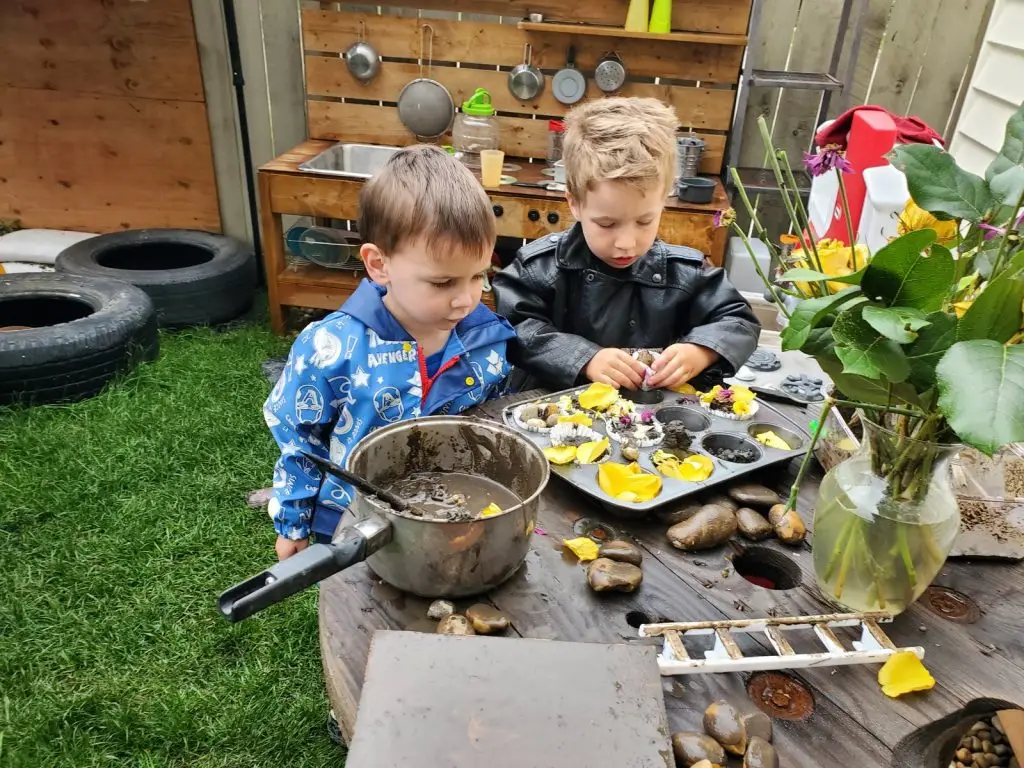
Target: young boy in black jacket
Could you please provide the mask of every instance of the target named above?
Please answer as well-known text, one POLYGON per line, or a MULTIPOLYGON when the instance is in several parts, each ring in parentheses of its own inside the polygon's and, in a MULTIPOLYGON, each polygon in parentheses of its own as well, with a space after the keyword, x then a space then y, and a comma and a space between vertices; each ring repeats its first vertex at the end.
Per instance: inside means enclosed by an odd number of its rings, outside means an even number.
POLYGON ((722 376, 732 375, 756 348, 760 327, 748 303, 728 281, 722 269, 705 266, 703 254, 691 248, 666 244, 657 238, 660 219, 675 176, 677 119, 673 110, 656 99, 608 98, 582 104, 567 115, 564 153, 568 203, 577 223, 565 232, 540 239, 522 248, 513 263, 493 277, 497 311, 512 323, 519 337, 510 347, 510 359, 543 386, 560 390, 590 381, 636 390, 645 384, 646 367, 624 350, 632 348, 662 348, 646 386, 676 388, 712 366, 722 376))

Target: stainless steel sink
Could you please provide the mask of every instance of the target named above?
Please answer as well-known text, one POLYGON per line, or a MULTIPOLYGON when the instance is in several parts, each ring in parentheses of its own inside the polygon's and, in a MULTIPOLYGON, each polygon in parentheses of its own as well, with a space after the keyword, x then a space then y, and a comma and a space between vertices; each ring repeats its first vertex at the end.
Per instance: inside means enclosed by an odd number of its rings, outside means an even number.
POLYGON ((383 168, 388 159, 401 149, 398 147, 351 143, 338 143, 298 166, 299 170, 326 175, 360 179, 369 179, 383 168))

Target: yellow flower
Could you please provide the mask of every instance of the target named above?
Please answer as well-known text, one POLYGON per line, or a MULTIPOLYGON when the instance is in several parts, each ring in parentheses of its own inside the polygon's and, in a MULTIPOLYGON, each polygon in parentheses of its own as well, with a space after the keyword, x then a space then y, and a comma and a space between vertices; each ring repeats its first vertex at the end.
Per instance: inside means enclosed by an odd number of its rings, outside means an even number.
POLYGON ((502 509, 496 504, 492 502, 488 506, 483 509, 480 515, 481 518, 485 518, 492 517, 498 515, 502 513, 502 509))
POLYGON ((610 496, 621 501, 636 503, 652 500, 660 491, 662 483, 659 477, 643 470, 636 462, 627 465, 609 462, 599 466, 598 473, 598 482, 601 489, 610 496))
POLYGON ((733 405, 733 412, 737 415, 743 416, 748 414, 751 410, 750 402, 741 400, 736 400, 733 405))
POLYGON ((673 454, 660 450, 653 453, 651 459, 660 472, 666 476, 689 482, 700 482, 707 479, 712 473, 714 468, 710 459, 700 454, 693 454, 681 460, 673 454))
POLYGON ((955 313, 958 318, 962 318, 967 311, 972 306, 974 299, 971 300, 956 302, 952 305, 955 313))
POLYGON ((955 242, 959 225, 956 220, 944 221, 939 221, 935 216, 919 207, 913 200, 909 200, 899 218, 897 229, 898 235, 902 236, 912 231, 931 229, 936 232, 938 243, 945 245, 955 242))
POLYGON ((714 385, 712 389, 707 392, 701 394, 700 399, 702 403, 710 403, 713 401, 716 394, 724 388, 719 385, 714 385))
MULTIPOLYGON (((841 241, 829 238, 825 238, 817 242, 817 252, 823 274, 836 277, 850 275, 855 271, 850 247, 841 241)), ((792 258, 796 260, 795 266, 803 268, 813 268, 813 250, 809 255, 802 246, 794 250, 792 258)), ((856 268, 860 269, 867 265, 871 255, 866 245, 857 244, 854 249, 856 256, 856 268)), ((832 292, 837 292, 849 287, 842 283, 830 281, 827 284, 832 292)), ((811 286, 805 282, 796 282, 796 287, 806 295, 811 295, 811 286)))
POLYGON ((756 393, 751 390, 750 389, 740 385, 732 385, 730 388, 733 393, 733 400, 739 402, 752 403, 756 397, 756 393))
POLYGON ((601 383, 594 383, 586 390, 579 395, 579 402, 582 407, 590 410, 603 411, 611 407, 619 399, 619 394, 617 389, 609 385, 601 383))
POLYGON ((671 388, 672 391, 678 394, 689 395, 696 395, 700 394, 690 383, 684 383, 671 388))
POLYGON ((772 430, 767 430, 756 435, 754 439, 766 446, 782 450, 790 450, 790 446, 772 430))
POLYGON ((607 454, 610 445, 609 439, 606 437, 597 441, 585 442, 576 449, 576 459, 581 464, 589 464, 597 462, 601 457, 607 454))
POLYGON ((543 453, 552 464, 561 465, 566 465, 572 462, 576 457, 576 447, 569 445, 565 446, 554 446, 543 449, 543 453))
POLYGON ((584 413, 575 413, 570 415, 563 415, 559 416, 558 421, 560 423, 575 423, 587 427, 591 427, 594 421, 584 413))
POLYGON ((884 694, 890 697, 895 698, 907 693, 928 690, 934 687, 936 681, 924 666, 915 654, 909 651, 904 651, 893 654, 879 671, 877 678, 884 694))
POLYGON ((563 545, 573 552, 579 560, 584 562, 596 559, 598 555, 599 545, 592 540, 586 537, 582 537, 562 541, 563 545))

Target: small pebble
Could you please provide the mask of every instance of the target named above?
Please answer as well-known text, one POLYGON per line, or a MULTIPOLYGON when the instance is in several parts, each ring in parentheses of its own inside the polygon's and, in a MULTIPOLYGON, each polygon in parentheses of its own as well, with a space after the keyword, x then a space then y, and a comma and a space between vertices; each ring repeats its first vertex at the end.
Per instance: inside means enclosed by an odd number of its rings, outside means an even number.
POLYGON ((475 604, 466 610, 466 616, 477 634, 492 634, 504 631, 509 625, 509 619, 492 606, 485 604, 475 604))
POLYGON ((964 748, 960 748, 955 755, 958 761, 963 762, 968 762, 972 759, 971 757, 971 753, 968 749, 964 748))
POLYGON ((445 600, 435 600, 428 608, 427 614, 428 618, 439 620, 443 619, 451 615, 455 612, 455 608, 452 602, 445 600))
POLYGON ((597 558, 590 563, 587 568, 587 578, 589 586, 595 591, 600 592, 607 591, 632 592, 638 587, 644 578, 640 568, 629 563, 618 562, 605 558, 597 558))
POLYGON ((927 630, 927 626, 922 624, 922 625, 919 626, 919 631, 922 632, 926 632, 927 630))
POLYGON ((974 734, 980 731, 988 729, 989 725, 981 721, 976 721, 971 727, 969 731, 970 734, 974 734))
POLYGON ((439 623, 436 631, 438 634, 462 636, 467 636, 476 634, 470 622, 467 617, 460 614, 453 614, 442 619, 439 623))
POLYGON ((636 545, 630 542, 621 540, 613 540, 602 544, 598 552, 598 557, 606 558, 620 562, 629 563, 635 566, 640 566, 642 561, 642 552, 636 545))

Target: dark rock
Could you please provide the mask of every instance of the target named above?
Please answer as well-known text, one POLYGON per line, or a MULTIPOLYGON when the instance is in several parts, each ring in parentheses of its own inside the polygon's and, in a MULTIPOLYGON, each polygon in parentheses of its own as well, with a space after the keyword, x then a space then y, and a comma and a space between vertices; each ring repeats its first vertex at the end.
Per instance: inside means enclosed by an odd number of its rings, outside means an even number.
POLYGON ((728 495, 739 504, 746 506, 767 508, 782 502, 781 499, 776 492, 762 485, 751 483, 742 483, 728 489, 728 495))
POLYGON ((726 510, 735 512, 739 508, 739 504, 728 496, 722 493, 718 493, 711 495, 704 500, 704 505, 708 505, 719 506, 726 510))
POLYGON ((739 531, 744 537, 752 541, 760 541, 769 538, 773 532, 773 527, 762 514, 748 507, 742 507, 735 512, 739 531))
POLYGON ((509 626, 508 618, 492 606, 485 604, 475 604, 466 610, 466 616, 477 634, 487 635, 502 632, 509 626))
POLYGON ((598 552, 598 556, 620 562, 627 563, 637 566, 641 565, 643 555, 639 547, 630 542, 621 540, 614 540, 602 544, 598 552))
POLYGON ((597 558, 587 566, 587 578, 589 586, 595 591, 599 592, 608 591, 632 592, 638 587, 644 578, 641 569, 635 565, 629 563, 619 562, 606 558, 597 558))
POLYGON ((766 741, 758 737, 752 737, 743 760, 743 768, 779 768, 780 762, 774 747, 766 741))
POLYGON ((697 502, 687 503, 681 506, 656 512, 655 516, 662 522, 669 525, 675 525, 689 519, 695 515, 704 505, 697 502))
POLYGON ((715 765, 723 765, 726 759, 725 752, 721 745, 710 736, 696 732, 679 732, 672 735, 671 740, 674 754, 678 765, 684 768, 691 768, 701 761, 706 760, 715 765))
POLYGON ((705 505, 692 518, 673 526, 666 533, 673 547, 686 551, 695 551, 714 548, 725 542, 735 534, 737 529, 737 521, 734 513, 717 506, 705 505))
POLYGON ((732 705, 725 701, 719 701, 710 705, 705 711, 703 718, 703 724, 705 732, 712 737, 727 751, 735 755, 741 756, 746 752, 747 744, 747 736, 745 726, 739 713, 732 705))

